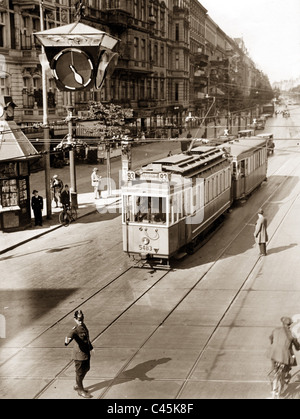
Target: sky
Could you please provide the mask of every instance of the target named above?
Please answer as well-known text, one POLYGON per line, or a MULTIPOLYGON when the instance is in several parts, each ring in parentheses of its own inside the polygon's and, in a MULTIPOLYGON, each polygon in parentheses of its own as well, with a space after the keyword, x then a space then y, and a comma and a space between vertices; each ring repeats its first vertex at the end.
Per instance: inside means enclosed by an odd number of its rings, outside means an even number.
POLYGON ((226 34, 232 38, 237 38, 242 37, 249 55, 254 62, 257 68, 267 75, 271 83, 278 81, 293 79, 300 77, 300 0, 198 0, 207 10, 210 17, 226 34))

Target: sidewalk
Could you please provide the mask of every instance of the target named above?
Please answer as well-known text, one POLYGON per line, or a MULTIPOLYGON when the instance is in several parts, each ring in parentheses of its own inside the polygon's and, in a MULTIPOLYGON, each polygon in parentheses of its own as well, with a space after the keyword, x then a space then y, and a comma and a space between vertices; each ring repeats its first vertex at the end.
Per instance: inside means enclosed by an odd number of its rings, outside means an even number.
MULTIPOLYGON (((120 199, 119 178, 119 172, 121 169, 121 160, 119 158, 111 161, 111 178, 113 181, 111 197, 107 198, 107 191, 102 191, 103 198, 95 201, 90 182, 90 177, 94 164, 76 164, 77 190, 78 210, 77 208, 78 218, 80 218, 97 211, 101 212, 101 209, 111 205, 120 199)), ((35 226, 32 218, 32 227, 19 231, 4 232, 0 230, 0 255, 20 245, 54 230, 61 227, 59 223, 58 216, 62 209, 58 208, 52 207, 52 217, 49 221, 46 217, 46 199, 44 172, 40 172, 32 173, 30 177, 30 190, 37 189, 40 195, 44 197, 43 223, 43 227, 35 226)), ((132 152, 132 158, 134 167, 145 164, 151 160, 167 155, 168 149, 176 150, 179 146, 174 143, 169 144, 162 143, 158 151, 149 144, 134 148, 132 152)), ((70 170, 69 166, 65 166, 59 169, 51 167, 50 172, 51 178, 55 173, 63 180, 64 184, 70 184, 70 170)), ((103 178, 106 178, 107 169, 106 165, 102 165, 96 164, 103 178)))
MULTIPOLYGON (((58 208, 52 207, 52 219, 46 219, 46 201, 44 198, 43 222, 43 226, 34 226, 34 219, 31 220, 31 227, 20 231, 6 232, 0 231, 0 241, 1 245, 0 250, 0 255, 11 250, 18 246, 30 241, 63 226, 59 222, 59 214, 62 210, 62 208, 58 208)), ((107 195, 107 191, 102 192, 102 198, 98 200, 94 200, 94 193, 84 193, 76 195, 78 199, 77 220, 92 213, 98 211, 115 203, 120 200, 120 190, 113 190, 109 198, 107 195)))

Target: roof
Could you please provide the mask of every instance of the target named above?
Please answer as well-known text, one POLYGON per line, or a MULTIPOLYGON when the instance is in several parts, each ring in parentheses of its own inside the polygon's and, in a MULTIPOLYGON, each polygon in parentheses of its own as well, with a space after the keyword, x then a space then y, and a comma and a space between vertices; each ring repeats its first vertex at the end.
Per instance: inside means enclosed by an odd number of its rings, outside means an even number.
POLYGON ((173 155, 166 157, 165 157, 159 160, 155 160, 152 164, 156 164, 169 165, 174 165, 192 160, 190 155, 182 154, 175 154, 177 155, 173 155))
POLYGON ((266 146, 266 139, 262 138, 252 137, 246 137, 248 138, 243 138, 237 139, 233 141, 225 143, 224 143, 218 147, 221 148, 227 147, 230 148, 230 152, 231 156, 236 157, 240 156, 254 150, 254 149, 261 148, 266 146))
POLYGON ((273 133, 263 133, 261 134, 256 134, 257 137, 265 138, 269 138, 273 137, 273 133))
POLYGON ((99 46, 101 45, 106 48, 112 49, 118 41, 118 39, 105 32, 79 22, 69 24, 60 26, 47 30, 33 33, 45 47, 70 46, 99 46))
POLYGON ((190 177, 217 166, 225 162, 229 164, 222 149, 212 146, 202 146, 196 147, 191 150, 190 154, 185 154, 181 153, 161 159, 142 167, 142 172, 147 172, 151 171, 156 172, 167 172, 175 174, 179 174, 185 176, 190 177))
POLYGON ((38 151, 34 147, 18 125, 13 121, 0 121, 0 161, 10 160, 17 159, 24 159, 39 155, 38 151))

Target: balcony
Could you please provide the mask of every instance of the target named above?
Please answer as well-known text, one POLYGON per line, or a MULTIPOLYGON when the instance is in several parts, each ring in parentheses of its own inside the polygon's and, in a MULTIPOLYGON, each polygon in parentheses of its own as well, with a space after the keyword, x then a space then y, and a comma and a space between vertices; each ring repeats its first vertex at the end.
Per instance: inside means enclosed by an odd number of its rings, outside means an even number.
MULTIPOLYGON (((34 10, 36 7, 38 11, 39 10, 40 4, 40 0, 12 0, 13 7, 14 6, 19 6, 21 11, 24 10, 34 10)), ((53 0, 44 0, 44 4, 43 4, 46 9, 55 10, 56 6, 55 1, 53 0)))
POLYGON ((207 76, 203 75, 198 75, 200 76, 195 75, 194 78, 194 87, 201 88, 206 87, 208 85, 208 81, 207 76))
POLYGON ((195 53, 193 59, 194 57, 194 65, 197 66, 202 67, 206 67, 208 64, 209 56, 203 53, 195 53))
POLYGON ((140 99, 142 100, 138 100, 138 106, 141 108, 153 108, 157 106, 158 102, 158 100, 154 99, 140 99))
POLYGON ((106 14, 107 24, 118 29, 123 29, 123 30, 127 28, 129 23, 132 21, 130 13, 129 13, 125 11, 113 9, 111 9, 106 11, 106 14))
POLYGON ((183 15, 188 15, 189 13, 189 9, 186 7, 179 5, 174 5, 173 8, 173 13, 175 17, 177 17, 183 15))

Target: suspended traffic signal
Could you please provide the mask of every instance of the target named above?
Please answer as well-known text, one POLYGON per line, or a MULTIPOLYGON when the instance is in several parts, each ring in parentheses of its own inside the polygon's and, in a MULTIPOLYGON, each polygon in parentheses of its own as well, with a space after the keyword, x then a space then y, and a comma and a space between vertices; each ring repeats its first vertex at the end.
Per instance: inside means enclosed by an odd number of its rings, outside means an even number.
POLYGON ((51 69, 54 79, 59 90, 66 91, 88 90, 95 86, 98 90, 102 87, 105 77, 113 72, 119 55, 111 50, 118 43, 118 39, 104 32, 78 22, 77 23, 62 26, 45 31, 34 33, 44 47, 45 53, 51 69))

